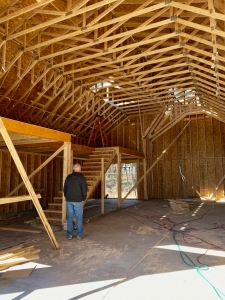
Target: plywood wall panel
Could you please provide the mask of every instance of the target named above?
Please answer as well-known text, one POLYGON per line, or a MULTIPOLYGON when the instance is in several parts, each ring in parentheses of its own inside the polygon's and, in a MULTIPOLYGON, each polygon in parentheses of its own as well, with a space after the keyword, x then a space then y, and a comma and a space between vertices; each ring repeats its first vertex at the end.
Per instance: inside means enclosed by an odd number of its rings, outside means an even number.
MULTIPOLYGON (((9 184, 10 180, 10 169, 11 159, 10 154, 6 152, 2 152, 1 171, 1 180, 0 197, 5 197, 9 192, 10 188, 9 184)), ((0 206, 0 213, 3 214, 7 213, 9 209, 9 205, 7 204, 5 204, 0 206)))
POLYGON ((46 185, 47 192, 47 203, 49 202, 53 202, 53 196, 57 196, 58 191, 56 191, 54 183, 53 175, 54 169, 53 160, 49 162, 47 166, 47 187, 46 185))
POLYGON ((205 118, 203 119, 198 118, 198 116, 197 115, 198 133, 198 145, 200 161, 200 195, 204 197, 206 197, 208 193, 207 185, 208 181, 207 180, 207 170, 206 151, 206 147, 205 128, 205 118))
MULTIPOLYGON (((27 169, 27 157, 28 155, 24 153, 19 153, 19 155, 21 162, 22 163, 24 168, 25 168, 26 171, 27 169)), ((18 195, 27 195, 28 193, 26 188, 24 184, 23 185, 22 187, 18 189, 18 195)), ((17 209, 19 211, 24 211, 25 209, 25 202, 18 202, 17 209)), ((19 183, 23 182, 21 177, 19 173, 19 183)))
MULTIPOLYGON (((18 170, 14 162, 12 160, 11 167, 11 172, 13 176, 10 176, 10 191, 11 191, 18 186, 19 180, 20 175, 19 174, 18 170)), ((10 203, 9 206, 9 212, 14 212, 18 210, 18 203, 10 203)), ((18 195, 18 190, 13 194, 16 196, 18 195)))
MULTIPOLYGON (((222 151, 222 147, 221 128, 221 122, 220 122, 217 120, 212 118, 212 131, 214 150, 214 161, 215 169, 214 167, 215 177, 215 185, 213 188, 213 193, 220 180, 221 179, 218 179, 223 177, 223 170, 222 151)), ((219 199, 224 197, 224 188, 223 184, 222 184, 217 191, 215 195, 215 197, 219 199)))
POLYGON ((137 131, 137 123, 135 122, 131 122, 129 133, 129 149, 136 151, 137 149, 137 137, 136 139, 137 131))
MULTIPOLYGON (((41 196, 42 196, 41 200, 41 204, 43 208, 46 208, 47 206, 47 200, 46 198, 48 193, 47 192, 47 166, 46 166, 42 169, 40 179, 40 182, 41 180, 40 185, 43 190, 42 192, 41 190, 41 196)), ((41 164, 44 163, 47 158, 46 156, 41 156, 41 164)))
MULTIPOLYGON (((27 166, 26 170, 28 175, 30 175, 34 170, 34 158, 33 154, 28 154, 27 157, 27 166)), ((34 206, 32 201, 24 201, 24 205, 25 205, 24 209, 27 210, 34 209, 34 206)), ((33 176, 30 180, 31 183, 34 188, 34 178, 33 176)), ((27 192, 26 193, 27 195, 27 192)))
MULTIPOLYGON (((191 121, 189 125, 175 143, 165 154, 158 164, 153 168, 148 177, 149 198, 176 198, 181 197, 185 198, 198 197, 208 197, 215 189, 225 172, 225 124, 217 120, 205 115, 193 115, 184 119, 152 142, 152 152, 151 150, 150 141, 146 138, 148 152, 147 155, 147 163, 148 167, 153 163, 166 147, 173 141, 189 120, 191 121), (179 165, 185 178, 183 182, 180 172, 179 165)), ((130 148, 133 149, 133 144, 140 153, 143 149, 141 126, 144 133, 155 117, 155 114, 143 117, 136 116, 130 120, 130 126, 128 121, 121 124, 120 128, 116 128, 111 132, 114 132, 114 136, 112 146, 117 146, 113 144, 116 139, 118 145, 122 144, 124 137, 122 129, 123 126, 129 126, 130 148), (135 120, 137 123, 136 135, 132 134, 131 125, 135 120)), ((224 193, 225 183, 223 183, 215 194, 216 199, 224 198, 224 193)))
MULTIPOLYGON (((163 198, 165 194, 166 194, 168 198, 172 197, 173 193, 172 192, 172 188, 170 180, 167 180, 171 177, 172 171, 172 161, 170 155, 170 150, 167 150, 163 158, 164 168, 164 175, 163 173, 164 181, 164 191, 163 198)), ((163 145, 164 151, 170 143, 171 141, 171 131, 166 131, 164 135, 163 136, 163 145)))
MULTIPOLYGON (((48 202, 52 202, 53 196, 58 196, 58 192, 62 190, 62 182, 63 162, 62 157, 55 158, 33 177, 34 178, 30 180, 33 182, 33 186, 36 192, 40 192, 42 197, 40 200, 42 207, 46 208, 48 202)), ((12 191, 16 186, 22 182, 22 179, 11 156, 7 150, 0 150, 0 197, 4 197, 12 191)), ((20 159, 28 175, 40 166, 48 157, 48 155, 44 155, 25 153, 19 153, 20 159)), ((0 214, 6 214, 12 212, 16 212, 29 210, 34 208, 32 201, 24 201, 5 205, 0 205, 0 214)), ((28 193, 24 184, 23 186, 16 191, 13 195, 24 195, 28 193)))
POLYGON ((200 189, 199 191, 200 183, 200 172, 199 168, 200 162, 199 152, 198 139, 198 131, 197 118, 193 118, 189 126, 190 126, 190 128, 191 144, 190 142, 191 151, 190 155, 192 160, 192 183, 193 197, 199 197, 199 195, 200 189))

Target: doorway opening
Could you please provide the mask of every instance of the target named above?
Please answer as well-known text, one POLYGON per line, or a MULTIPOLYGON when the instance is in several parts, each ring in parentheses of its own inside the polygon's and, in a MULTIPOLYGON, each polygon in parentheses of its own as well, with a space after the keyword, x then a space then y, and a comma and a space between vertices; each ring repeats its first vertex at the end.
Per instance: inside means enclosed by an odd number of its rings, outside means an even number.
MULTIPOLYGON (((122 198, 129 192, 132 187, 136 184, 137 180, 137 163, 122 163, 121 166, 121 181, 122 198)), ((118 175, 118 171, 117 164, 112 164, 107 171, 105 175, 105 194, 108 195, 107 198, 118 198, 118 185, 117 181, 118 175)), ((127 199, 138 199, 137 187, 128 195, 127 199)))

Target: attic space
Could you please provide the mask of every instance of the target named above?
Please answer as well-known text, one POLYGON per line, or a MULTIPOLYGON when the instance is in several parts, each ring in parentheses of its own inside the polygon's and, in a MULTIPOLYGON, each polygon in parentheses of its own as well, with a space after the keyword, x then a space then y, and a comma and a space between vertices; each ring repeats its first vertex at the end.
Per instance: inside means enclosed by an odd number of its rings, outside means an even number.
POLYGON ((46 299, 52 296, 56 299, 122 300, 201 299, 225 299, 224 279, 225 275, 225 225, 224 221, 225 201, 225 0, 22 0, 0 0, 0 7, 0 299, 46 299), (80 220, 74 217, 69 219, 68 198, 65 193, 64 184, 69 175, 75 173, 74 164, 88 187, 82 190, 83 234, 79 241, 80 220))

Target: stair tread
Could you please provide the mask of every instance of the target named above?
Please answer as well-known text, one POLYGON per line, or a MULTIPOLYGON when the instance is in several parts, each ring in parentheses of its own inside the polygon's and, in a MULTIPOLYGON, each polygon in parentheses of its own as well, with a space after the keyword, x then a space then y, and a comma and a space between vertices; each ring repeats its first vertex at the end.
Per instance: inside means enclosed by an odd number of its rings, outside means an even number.
POLYGON ((47 209, 43 211, 45 212, 58 213, 62 213, 62 210, 55 210, 51 209, 47 209))
MULTIPOLYGON (((60 217, 49 217, 46 219, 50 220, 55 221, 62 221, 62 218, 60 217)), ((40 219, 40 217, 36 217, 36 219, 40 219)))
POLYGON ((101 171, 96 170, 98 171, 94 170, 94 171, 85 170, 81 173, 87 173, 96 172, 101 173, 101 171))
MULTIPOLYGON (((83 166, 86 166, 90 164, 100 164, 101 166, 101 161, 86 161, 88 162, 84 162, 83 166)), ((106 164, 108 162, 105 161, 104 163, 106 164)))

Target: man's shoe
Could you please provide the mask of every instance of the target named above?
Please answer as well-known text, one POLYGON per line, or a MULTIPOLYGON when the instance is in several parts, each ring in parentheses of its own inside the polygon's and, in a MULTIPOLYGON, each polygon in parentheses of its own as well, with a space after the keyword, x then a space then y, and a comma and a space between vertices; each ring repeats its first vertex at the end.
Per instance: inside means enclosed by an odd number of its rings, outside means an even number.
POLYGON ((77 238, 79 240, 81 240, 85 238, 86 236, 87 238, 87 234, 84 234, 84 235, 80 237, 78 235, 77 238))
POLYGON ((71 240, 72 238, 72 236, 70 236, 69 235, 68 240, 71 240))

